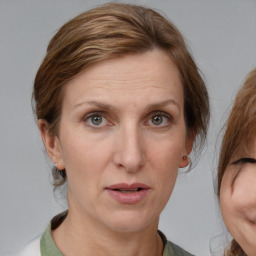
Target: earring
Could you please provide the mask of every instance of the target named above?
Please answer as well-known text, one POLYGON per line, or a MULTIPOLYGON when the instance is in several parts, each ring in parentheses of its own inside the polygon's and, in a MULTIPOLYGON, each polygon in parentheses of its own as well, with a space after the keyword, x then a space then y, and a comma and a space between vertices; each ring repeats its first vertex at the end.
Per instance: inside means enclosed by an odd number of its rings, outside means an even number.
POLYGON ((187 161, 187 163, 186 168, 188 165, 190 169, 192 165, 192 163, 191 158, 189 156, 185 155, 182 157, 182 159, 187 161))
POLYGON ((66 178, 66 173, 65 169, 63 170, 59 170, 58 167, 58 162, 57 162, 55 163, 54 164, 54 165, 56 169, 55 171, 60 174, 60 175, 62 178, 66 178))

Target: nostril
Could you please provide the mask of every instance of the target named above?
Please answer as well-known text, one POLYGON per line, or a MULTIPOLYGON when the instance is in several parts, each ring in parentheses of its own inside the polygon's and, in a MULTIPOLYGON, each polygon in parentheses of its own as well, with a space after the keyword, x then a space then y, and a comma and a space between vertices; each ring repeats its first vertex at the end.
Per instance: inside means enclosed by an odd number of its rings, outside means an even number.
POLYGON ((250 224, 255 225, 255 221, 251 220, 249 220, 250 224))

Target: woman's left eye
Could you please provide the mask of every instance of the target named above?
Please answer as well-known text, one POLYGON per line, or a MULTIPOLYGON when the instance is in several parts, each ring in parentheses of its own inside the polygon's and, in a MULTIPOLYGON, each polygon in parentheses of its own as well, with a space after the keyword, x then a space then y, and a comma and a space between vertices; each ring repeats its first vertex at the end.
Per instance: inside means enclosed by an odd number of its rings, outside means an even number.
POLYGON ((149 124, 153 126, 166 126, 170 121, 170 116, 164 113, 155 113, 151 114, 151 116, 149 120, 149 124))
POLYGON ((105 116, 101 113, 92 113, 88 115, 83 119, 88 123, 89 126, 94 127, 102 127, 107 125, 108 121, 105 116))

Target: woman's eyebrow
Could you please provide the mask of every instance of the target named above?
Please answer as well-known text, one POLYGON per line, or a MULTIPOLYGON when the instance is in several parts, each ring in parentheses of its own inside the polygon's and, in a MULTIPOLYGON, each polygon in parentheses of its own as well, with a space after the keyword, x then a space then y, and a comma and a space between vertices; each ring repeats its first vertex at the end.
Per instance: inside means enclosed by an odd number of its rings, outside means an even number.
POLYGON ((173 105, 177 107, 180 112, 180 106, 177 101, 176 101, 172 99, 168 99, 157 103, 155 103, 148 105, 148 107, 146 108, 151 109, 155 109, 163 107, 167 105, 173 105))
MULTIPOLYGON (((115 107, 111 105, 106 103, 100 102, 93 100, 91 101, 84 101, 79 103, 74 106, 74 109, 81 107, 83 105, 89 105, 103 109, 108 110, 113 110, 114 108, 115 107)), ((171 99, 168 99, 163 101, 154 103, 147 106, 147 109, 155 109, 163 107, 167 105, 173 105, 177 107, 180 112, 180 105, 175 100, 171 99)))
POLYGON ((111 110, 115 108, 113 106, 109 104, 96 101, 92 100, 94 101, 84 101, 79 103, 74 106, 74 109, 81 107, 83 105, 89 105, 100 108, 100 109, 111 110))

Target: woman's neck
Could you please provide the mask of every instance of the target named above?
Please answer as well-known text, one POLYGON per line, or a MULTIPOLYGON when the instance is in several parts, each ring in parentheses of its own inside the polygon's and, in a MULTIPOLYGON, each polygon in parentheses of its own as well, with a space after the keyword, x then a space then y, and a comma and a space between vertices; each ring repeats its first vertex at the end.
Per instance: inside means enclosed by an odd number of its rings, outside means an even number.
POLYGON ((81 218, 71 211, 61 225, 51 233, 55 242, 55 243, 61 252, 66 256, 71 256, 75 255, 80 256, 100 255, 123 256, 161 256, 163 253, 163 243, 161 238, 157 231, 158 224, 158 220, 157 220, 145 229, 135 232, 121 232, 110 229, 93 220, 89 220, 86 218, 81 218))

